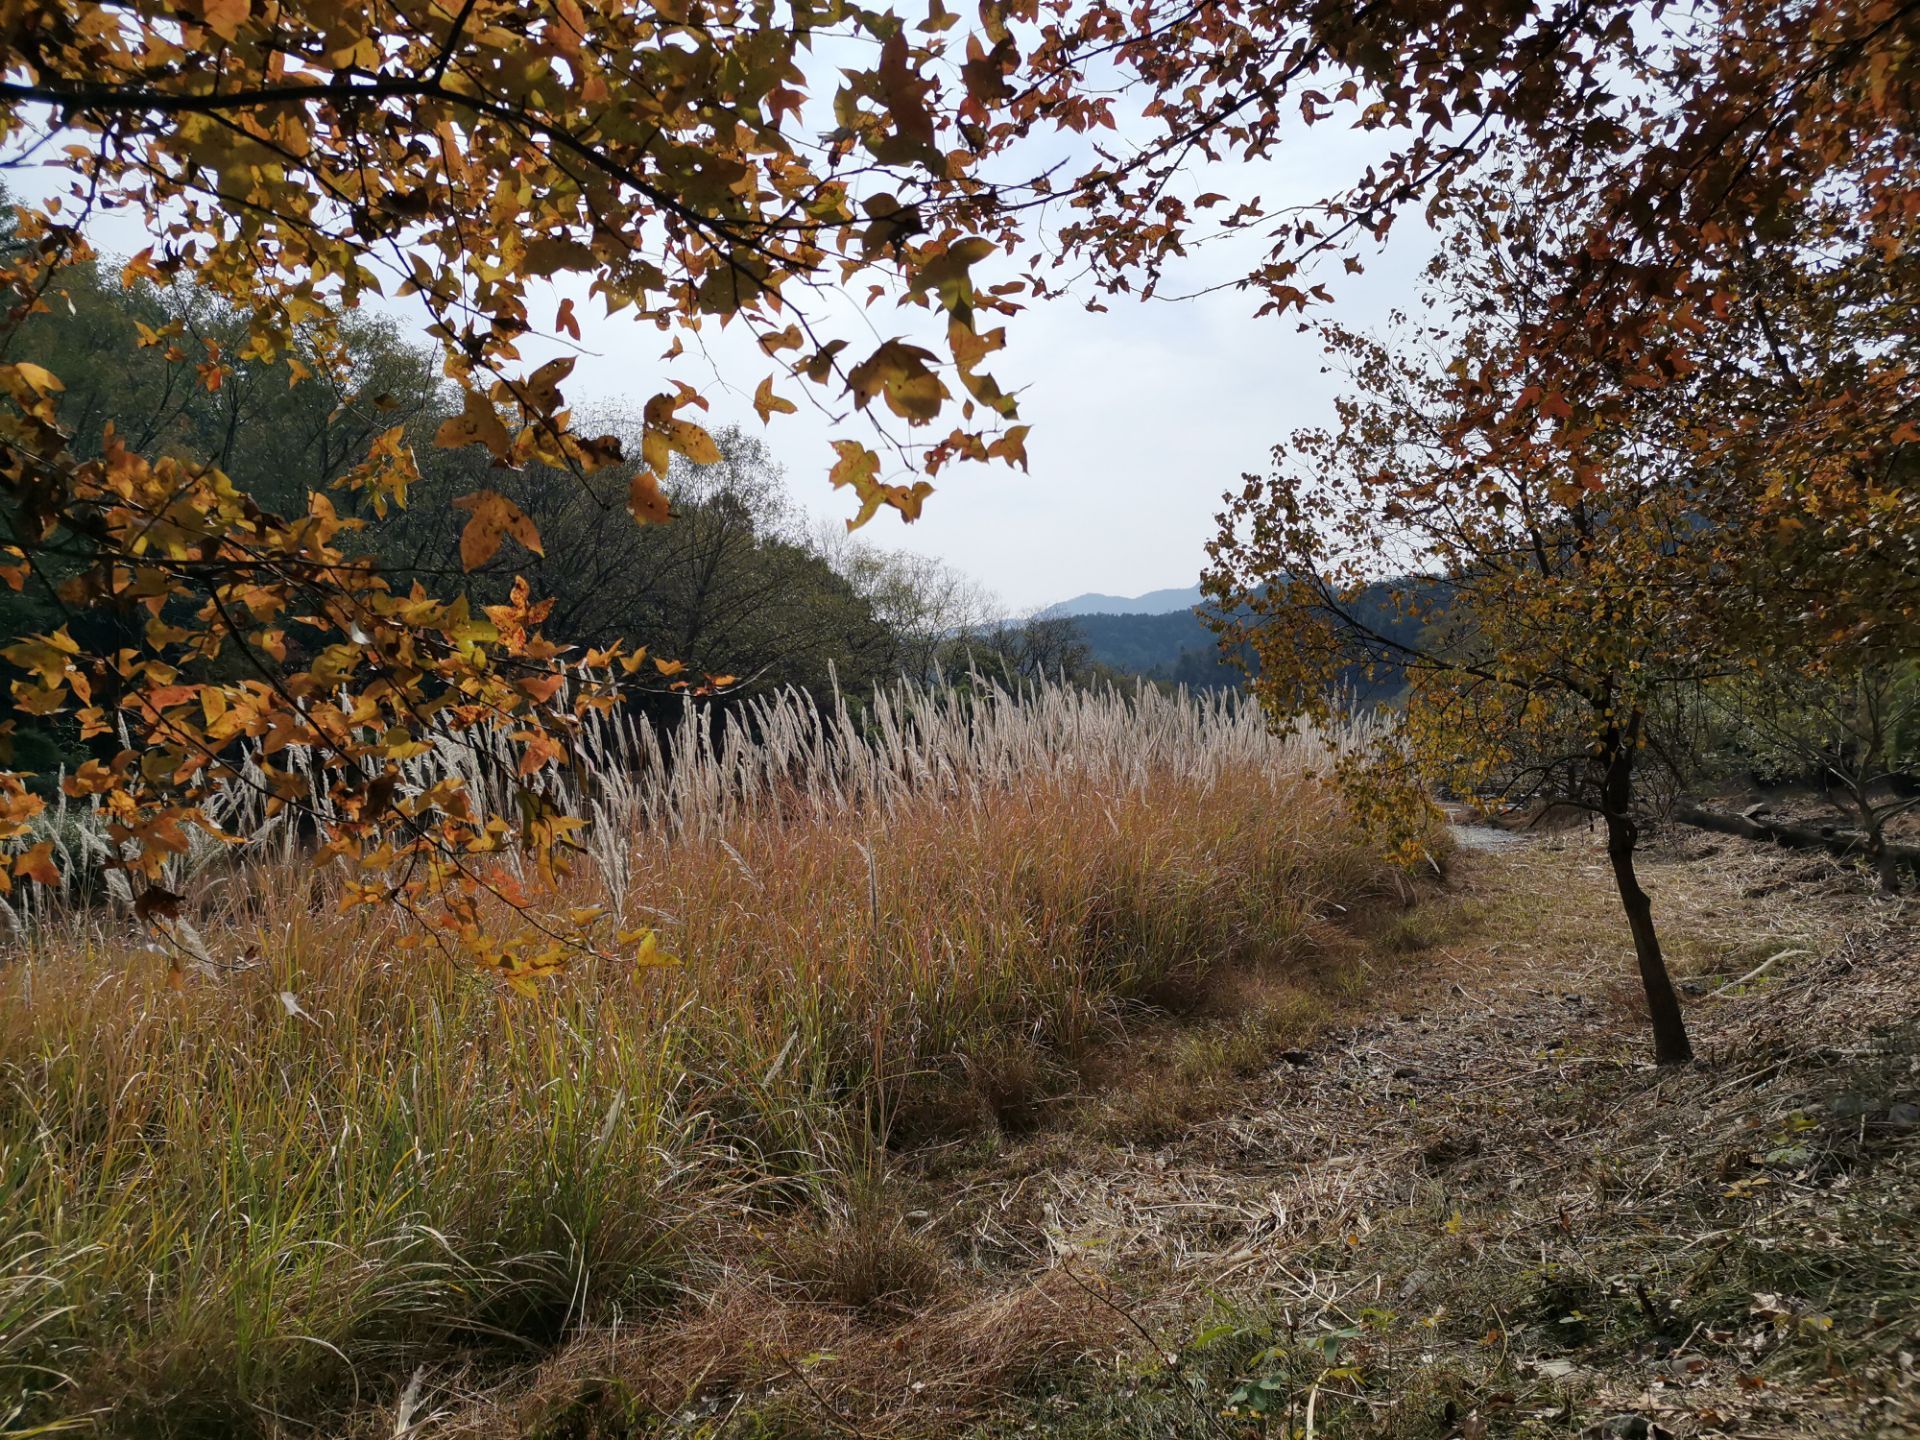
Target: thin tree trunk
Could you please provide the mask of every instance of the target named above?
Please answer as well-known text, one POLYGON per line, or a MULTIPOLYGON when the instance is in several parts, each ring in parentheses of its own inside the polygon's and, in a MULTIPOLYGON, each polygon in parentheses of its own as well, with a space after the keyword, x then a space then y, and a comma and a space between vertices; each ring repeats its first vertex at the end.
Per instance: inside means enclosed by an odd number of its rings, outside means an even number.
POLYGON ((1694 1058, 1677 996, 1670 980, 1654 924, 1650 899, 1638 884, 1634 863, 1638 827, 1631 819, 1619 820, 1608 816, 1608 850, 1617 889, 1630 926, 1640 974, 1654 1030, 1656 1058, 1660 1064, 1683 1064, 1694 1058))
POLYGON ((1872 823, 1870 818, 1870 826, 1867 837, 1867 854, 1873 865, 1880 888, 1888 894, 1898 894, 1901 889, 1901 867, 1893 847, 1888 844, 1882 826, 1872 823))
POLYGON ((1693 1054, 1678 1000, 1665 962, 1654 923, 1650 899, 1638 884, 1634 861, 1640 829, 1632 814, 1632 769, 1635 758, 1634 726, 1626 734, 1610 737, 1611 754, 1606 767, 1604 817, 1607 825, 1608 853, 1619 897, 1628 920, 1654 1033, 1656 1061, 1663 1066, 1691 1062, 1693 1054))

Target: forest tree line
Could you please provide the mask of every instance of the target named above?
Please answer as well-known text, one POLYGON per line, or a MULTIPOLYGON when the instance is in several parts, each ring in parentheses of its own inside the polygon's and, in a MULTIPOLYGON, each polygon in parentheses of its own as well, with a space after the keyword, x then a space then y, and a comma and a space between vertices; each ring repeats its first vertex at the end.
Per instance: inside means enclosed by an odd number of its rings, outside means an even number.
MULTIPOLYGON (((99 455, 110 434, 133 451, 218 467, 266 509, 297 517, 317 494, 358 528, 346 546, 403 589, 416 583, 440 598, 465 598, 474 612, 506 601, 519 577, 550 605, 542 630, 580 654, 627 640, 681 663, 687 674, 730 677, 723 691, 734 697, 790 684, 822 696, 836 686, 856 702, 878 683, 976 670, 1005 684, 1047 676, 1079 683, 1124 680, 1129 672, 1098 663, 1074 621, 1008 615, 991 593, 943 560, 859 542, 836 520, 815 522, 789 496, 781 464, 762 438, 736 426, 717 428, 715 464, 676 457, 667 486, 672 522, 635 526, 625 511, 635 459, 584 476, 535 462, 517 470, 491 466, 485 450, 435 448, 432 436, 460 407, 433 360, 390 316, 365 311, 342 318, 347 368, 304 363, 298 352, 269 360, 245 357, 245 321, 192 285, 123 284, 111 263, 97 261, 66 271, 53 305, 21 326, 16 353, 62 376, 76 456, 99 455), (540 550, 509 542, 472 571, 461 565, 461 535, 469 517, 454 502, 482 488, 504 496, 535 524, 540 550), (419 459, 419 477, 399 505, 379 505, 338 483, 395 426, 419 459)), ((138 641, 144 615, 68 605, 59 597, 60 566, 44 565, 20 590, 0 589, 0 630, 13 637, 65 627, 86 650, 100 654, 138 641)), ((47 782, 87 754, 66 718, 12 711, 16 764, 47 782)), ((636 457, 641 450, 642 416, 613 409, 595 419, 636 457)), ((635 702, 677 713, 679 696, 635 687, 635 702)), ((90 563, 84 538, 66 536, 68 575, 90 563)))

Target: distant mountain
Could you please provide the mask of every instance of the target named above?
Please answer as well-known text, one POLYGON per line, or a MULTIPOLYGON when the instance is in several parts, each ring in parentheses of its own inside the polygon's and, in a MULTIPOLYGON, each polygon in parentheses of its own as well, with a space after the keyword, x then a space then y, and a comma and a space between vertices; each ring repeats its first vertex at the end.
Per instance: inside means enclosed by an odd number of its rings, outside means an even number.
MULTIPOLYGON (((1192 608, 1200 599, 1198 590, 1161 590, 1130 600, 1085 595, 1065 605, 1102 601, 1142 607, 1163 597, 1178 602, 1161 611, 1070 611, 1055 606, 1054 617, 1072 619, 1091 660, 1115 672, 1184 685, 1196 689, 1235 688, 1244 682, 1244 671, 1222 655, 1217 636, 1192 608)), ((1419 638, 1421 624, 1398 613, 1389 601, 1390 588, 1377 584, 1357 598, 1351 606, 1382 634, 1411 644, 1419 638)), ((1370 702, 1388 699, 1402 687, 1402 678, 1395 668, 1369 677, 1360 667, 1349 667, 1343 678, 1359 697, 1370 702)))
POLYGON ((1188 611, 1201 602, 1202 596, 1198 586, 1184 588, 1156 590, 1136 597, 1124 597, 1098 593, 1086 593, 1051 606, 1041 612, 1042 618, 1076 617, 1091 615, 1157 615, 1188 611))
POLYGON ((1072 617, 1092 660, 1117 672, 1201 688, 1230 688, 1242 683, 1242 672, 1222 659, 1215 636, 1189 607, 1158 613, 1084 613, 1072 617))

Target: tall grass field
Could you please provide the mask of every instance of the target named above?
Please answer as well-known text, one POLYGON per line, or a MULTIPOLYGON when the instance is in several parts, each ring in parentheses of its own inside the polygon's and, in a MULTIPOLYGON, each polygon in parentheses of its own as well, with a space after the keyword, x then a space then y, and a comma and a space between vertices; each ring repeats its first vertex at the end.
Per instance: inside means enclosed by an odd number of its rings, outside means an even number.
MULTIPOLYGON (((1382 884, 1380 865, 1313 778, 1339 737, 1277 739, 1235 701, 1043 687, 1014 696, 977 683, 962 690, 901 686, 853 716, 788 693, 714 720, 695 711, 670 735, 608 722, 586 767, 549 779, 555 800, 590 820, 586 858, 555 905, 609 904, 628 925, 653 926, 676 966, 583 962, 523 997, 489 977, 394 947, 406 922, 364 908, 345 912, 296 839, 237 809, 226 823, 259 830, 248 847, 183 857, 174 876, 204 955, 181 983, 128 912, 118 878, 14 910, 0 959, 0 1434, 332 1434, 421 1375, 525 1364, 590 1326, 646 1327, 739 1263, 749 1236, 843 1212, 887 1153, 1023 1122, 1135 1013, 1171 1005, 1222 964, 1287 966, 1313 918, 1382 884)), ((484 795, 494 768, 450 747, 420 765, 461 768, 484 795)), ((50 818, 83 879, 88 817, 50 818)))

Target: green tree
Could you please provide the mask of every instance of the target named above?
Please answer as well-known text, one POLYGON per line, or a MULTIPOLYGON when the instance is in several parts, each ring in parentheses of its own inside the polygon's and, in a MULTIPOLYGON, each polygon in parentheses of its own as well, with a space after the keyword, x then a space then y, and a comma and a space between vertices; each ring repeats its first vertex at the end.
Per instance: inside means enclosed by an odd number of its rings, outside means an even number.
POLYGON ((1817 654, 1801 657, 1800 664, 1775 662, 1762 670, 1731 675, 1706 688, 1706 698, 1727 732, 1724 743, 1753 769, 1773 777, 1809 778, 1848 812, 1859 827, 1859 850, 1889 892, 1900 888, 1901 867, 1886 830, 1894 819, 1920 806, 1916 776, 1920 769, 1920 666, 1911 657, 1878 657, 1841 670, 1817 654))
MULTIPOLYGON (((642 528, 625 522, 623 501, 634 460, 618 462, 579 483, 536 464, 514 472, 491 471, 471 452, 443 452, 425 467, 414 504, 370 525, 359 540, 397 581, 469 596, 475 606, 502 603, 521 574, 551 603, 543 628, 555 641, 586 651, 637 641, 693 674, 729 677, 735 689, 791 684, 823 693, 836 679, 856 693, 891 675, 897 643, 867 597, 816 553, 802 516, 788 497, 783 473, 762 440, 738 428, 717 430, 713 464, 676 459, 664 487, 672 523, 642 528), (545 553, 505 544, 482 565, 465 572, 458 556, 467 517, 449 502, 482 487, 505 497, 534 524, 545 553)), ((635 436, 643 422, 617 413, 602 422, 612 435, 635 436)))
POLYGON ((861 544, 839 522, 829 522, 816 528, 811 542, 827 562, 869 603, 876 618, 892 633, 894 650, 888 671, 930 681, 940 673, 941 658, 955 638, 987 627, 998 607, 993 595, 969 576, 936 558, 861 544))

